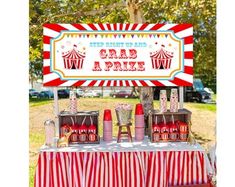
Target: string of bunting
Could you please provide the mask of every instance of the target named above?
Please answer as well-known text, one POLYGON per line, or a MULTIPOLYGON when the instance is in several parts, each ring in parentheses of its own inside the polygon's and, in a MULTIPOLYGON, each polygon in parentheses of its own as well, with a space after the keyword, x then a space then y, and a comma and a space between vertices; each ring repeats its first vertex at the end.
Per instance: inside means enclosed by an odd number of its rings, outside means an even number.
POLYGON ((135 38, 133 37, 142 38, 165 38, 163 37, 167 38, 169 34, 157 34, 159 33, 153 34, 138 33, 132 34, 118 34, 102 33, 99 34, 95 33, 97 34, 85 33, 66 33, 66 37, 77 38, 95 38, 99 37, 102 38, 135 38))

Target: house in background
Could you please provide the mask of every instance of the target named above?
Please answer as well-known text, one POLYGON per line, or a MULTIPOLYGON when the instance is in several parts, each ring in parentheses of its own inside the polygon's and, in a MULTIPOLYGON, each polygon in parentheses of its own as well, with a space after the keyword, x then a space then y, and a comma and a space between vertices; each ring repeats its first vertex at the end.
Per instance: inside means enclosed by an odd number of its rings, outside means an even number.
POLYGON ((42 80, 32 81, 30 79, 29 84, 29 89, 34 89, 38 91, 42 91, 42 89, 43 85, 42 80))

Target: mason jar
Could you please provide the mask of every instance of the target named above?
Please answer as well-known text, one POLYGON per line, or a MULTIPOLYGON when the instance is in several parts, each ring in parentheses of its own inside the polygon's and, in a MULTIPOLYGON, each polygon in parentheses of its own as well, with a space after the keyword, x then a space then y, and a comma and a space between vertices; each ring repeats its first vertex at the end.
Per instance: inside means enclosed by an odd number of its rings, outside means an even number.
POLYGON ((55 122, 53 120, 49 119, 44 122, 45 132, 45 144, 46 146, 50 146, 50 147, 54 145, 55 129, 55 122))

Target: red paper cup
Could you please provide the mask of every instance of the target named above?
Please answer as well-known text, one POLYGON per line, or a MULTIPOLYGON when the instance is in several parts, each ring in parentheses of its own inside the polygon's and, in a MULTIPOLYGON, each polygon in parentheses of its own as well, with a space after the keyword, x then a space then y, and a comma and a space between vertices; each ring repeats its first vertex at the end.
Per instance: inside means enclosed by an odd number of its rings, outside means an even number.
POLYGON ((135 128, 135 140, 139 141, 144 139, 144 128, 135 128))
POLYGON ((103 136, 103 140, 106 141, 112 141, 112 133, 104 133, 103 136))
POLYGON ((112 132, 104 132, 103 135, 105 136, 109 136, 107 137, 111 136, 112 138, 112 132))
POLYGON ((105 108, 104 113, 103 121, 112 121, 111 109, 110 111, 110 109, 106 109, 105 108))
POLYGON ((112 137, 112 133, 103 133, 103 139, 106 140, 112 139, 113 135, 112 137))
POLYGON ((135 133, 139 133, 142 134, 140 133, 144 134, 144 128, 140 127, 141 128, 135 128, 135 133))
POLYGON ((135 115, 143 115, 144 113, 143 107, 141 103, 137 103, 139 104, 136 104, 135 113, 135 115))
POLYGON ((104 121, 103 124, 103 131, 106 132, 108 131, 109 132, 113 131, 112 130, 112 121, 104 121))
POLYGON ((107 139, 112 138, 112 133, 104 133, 103 136, 104 137, 106 138, 104 139, 109 138, 107 139))
POLYGON ((144 119, 144 115, 135 115, 135 126, 138 127, 144 127, 145 126, 144 119))

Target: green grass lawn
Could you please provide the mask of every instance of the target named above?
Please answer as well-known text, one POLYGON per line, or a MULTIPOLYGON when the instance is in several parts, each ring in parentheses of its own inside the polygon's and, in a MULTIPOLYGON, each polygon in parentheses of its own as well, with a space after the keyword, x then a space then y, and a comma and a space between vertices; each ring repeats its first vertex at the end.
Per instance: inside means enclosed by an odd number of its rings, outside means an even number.
POLYGON ((212 112, 216 112, 216 104, 208 104, 194 103, 186 103, 185 106, 187 107, 188 106, 199 109, 204 110, 211 111, 212 112))
MULTIPOLYGON (((37 154, 38 150, 37 149, 42 146, 42 145, 45 140, 45 136, 44 131, 37 131, 39 132, 34 132, 29 134, 30 146, 31 148, 29 153, 31 158, 36 156, 37 158, 38 152, 37 154), (32 148, 33 146, 33 150, 32 148)), ((30 161, 29 168, 29 183, 30 187, 33 187, 34 185, 34 176, 37 163, 37 160, 34 159, 33 161, 30 161)))
MULTIPOLYGON (((123 102, 126 103, 132 104, 134 105, 139 102, 139 99, 137 98, 115 98, 115 99, 111 97, 107 97, 103 98, 95 98, 93 99, 97 99, 101 102, 107 102, 116 100, 121 103, 123 102)), ((185 103, 185 106, 188 106, 197 108, 203 110, 208 110, 214 112, 216 112, 216 104, 211 104, 197 103, 193 103, 187 102, 189 103, 185 103)), ((34 107, 42 105, 45 105, 53 102, 55 100, 51 99, 42 99, 32 98, 34 99, 30 99, 29 102, 30 107, 34 107)), ((160 101, 154 100, 154 106, 158 108, 159 102, 160 101)), ((214 94, 212 99, 215 100, 216 100, 216 94, 214 94)))
POLYGON ((30 98, 29 101, 29 106, 32 107, 43 105, 51 103, 55 100, 51 99, 44 99, 34 98, 30 98))
POLYGON ((30 164, 29 169, 29 186, 32 187, 34 186, 34 177, 36 166, 35 164, 30 164))

